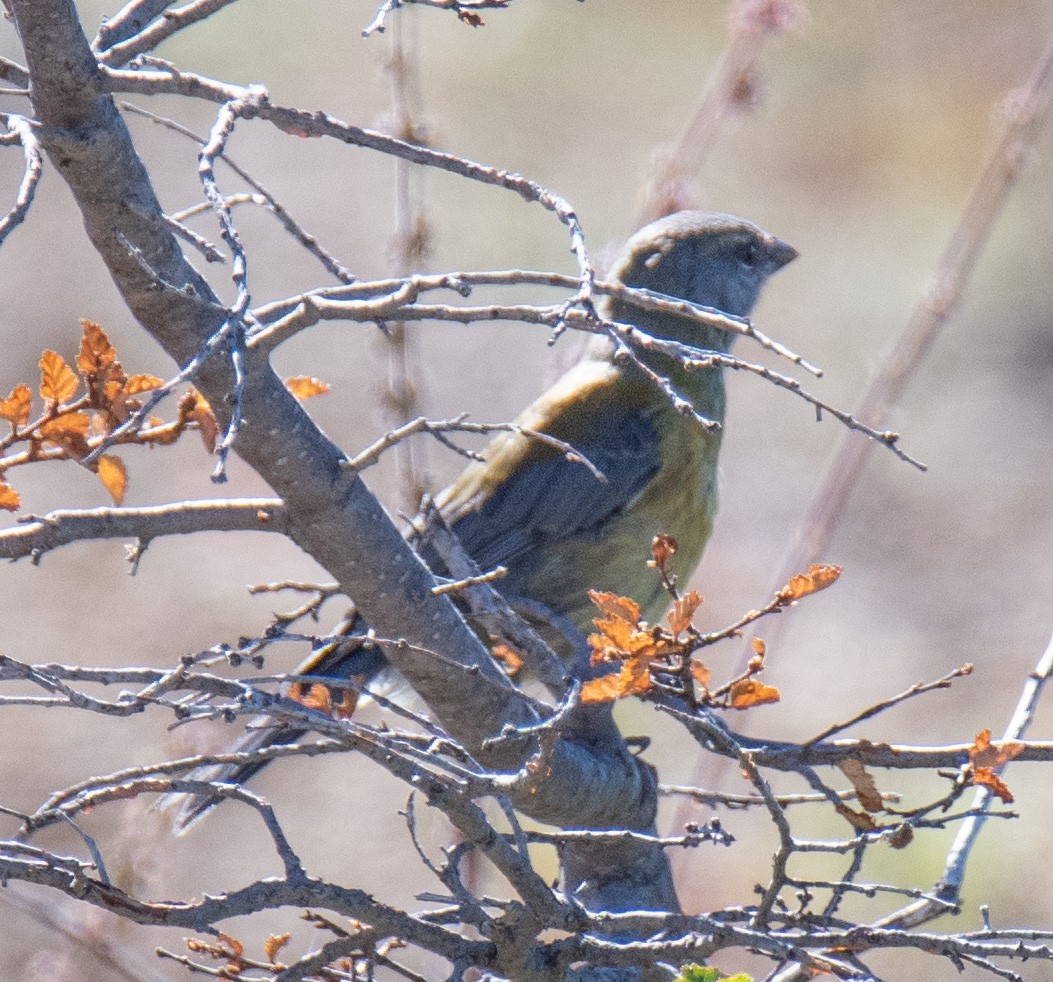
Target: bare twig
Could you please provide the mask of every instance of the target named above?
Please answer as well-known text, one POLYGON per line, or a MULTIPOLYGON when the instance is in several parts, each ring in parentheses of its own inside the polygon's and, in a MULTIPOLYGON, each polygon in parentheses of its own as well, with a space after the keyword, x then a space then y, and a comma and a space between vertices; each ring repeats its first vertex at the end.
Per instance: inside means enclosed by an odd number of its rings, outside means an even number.
POLYGON ((473 26, 482 26, 483 20, 478 14, 479 10, 506 8, 512 0, 385 0, 379 6, 373 19, 362 31, 362 36, 367 37, 374 33, 383 33, 386 29, 387 16, 406 5, 412 4, 453 11, 463 21, 473 26))
POLYGON ((832 736, 880 713, 891 707, 916 696, 933 690, 949 688, 954 679, 970 675, 972 671, 972 665, 967 664, 948 673, 939 679, 925 683, 917 683, 901 693, 880 701, 866 708, 845 721, 833 724, 805 742, 802 746, 807 747, 828 739, 832 736))
POLYGON ((122 65, 139 55, 154 49, 169 37, 217 12, 236 0, 192 0, 184 6, 168 11, 168 3, 153 2, 141 4, 130 4, 118 16, 120 24, 132 23, 132 16, 124 16, 131 8, 138 8, 138 12, 148 14, 153 23, 143 27, 135 34, 117 42, 115 34, 107 43, 103 42, 102 31, 96 41, 100 62, 113 67, 122 65))
MULTIPOLYGON (((349 284, 355 280, 354 275, 327 250, 291 216, 282 202, 259 181, 243 168, 224 151, 221 158, 229 167, 263 198, 249 197, 244 200, 264 205, 303 248, 316 257, 326 270, 343 283, 349 284)), ((131 103, 121 102, 121 108, 189 138, 200 145, 205 145, 206 139, 176 121, 150 112, 131 103)), ((196 208, 173 216, 181 221, 195 213, 196 208)), ((227 197, 228 204, 238 203, 239 198, 227 197)))
POLYGON ((25 164, 25 171, 16 196, 15 203, 9 211, 0 218, 0 245, 14 228, 23 222, 31 206, 43 169, 43 153, 35 134, 31 121, 21 115, 0 113, 0 119, 5 122, 9 133, 16 137, 23 149, 25 164))
POLYGON ((583 465, 597 481, 606 482, 606 477, 591 461, 569 444, 551 435, 512 423, 480 423, 470 422, 465 418, 467 414, 461 414, 448 420, 428 420, 422 417, 410 421, 384 435, 371 445, 348 460, 345 465, 348 469, 359 471, 375 464, 386 450, 412 435, 426 433, 433 436, 450 449, 472 460, 484 460, 481 454, 457 446, 443 437, 446 433, 457 432, 484 434, 499 432, 516 433, 555 449, 562 453, 568 461, 583 465))

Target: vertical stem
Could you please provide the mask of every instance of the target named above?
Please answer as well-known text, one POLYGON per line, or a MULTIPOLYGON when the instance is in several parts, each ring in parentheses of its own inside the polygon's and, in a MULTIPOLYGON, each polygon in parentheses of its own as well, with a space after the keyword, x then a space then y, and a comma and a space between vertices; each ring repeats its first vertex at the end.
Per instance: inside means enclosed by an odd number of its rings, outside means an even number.
MULTIPOLYGON (((392 23, 392 47, 390 65, 395 131, 397 136, 408 141, 422 142, 422 95, 420 85, 420 39, 416 10, 406 8, 392 23)), ((403 321, 388 323, 388 336, 382 344, 386 367, 381 403, 385 427, 394 428, 419 415, 419 381, 422 373, 416 332, 403 321)), ((391 251, 396 275, 406 275, 419 271, 428 252, 428 232, 422 204, 421 177, 406 160, 395 159, 394 228, 391 251)), ((403 441, 394 449, 400 504, 408 513, 415 511, 428 484, 426 460, 422 443, 403 441)))

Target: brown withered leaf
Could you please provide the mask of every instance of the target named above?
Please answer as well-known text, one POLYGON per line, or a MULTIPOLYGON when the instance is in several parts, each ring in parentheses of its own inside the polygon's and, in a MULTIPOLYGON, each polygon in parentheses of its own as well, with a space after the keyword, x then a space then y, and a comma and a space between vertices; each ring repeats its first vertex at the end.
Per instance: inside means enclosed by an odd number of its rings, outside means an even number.
POLYGON ((695 613, 703 601, 702 595, 693 590, 689 590, 673 604, 667 616, 670 629, 675 637, 690 628, 695 613))
POLYGON ((850 757, 839 761, 837 765, 849 780, 865 810, 872 813, 881 811, 883 807, 881 795, 872 776, 866 770, 862 762, 857 758, 850 757))
POLYGON ((8 398, 0 400, 0 417, 7 420, 16 426, 23 426, 28 422, 31 409, 32 394, 28 385, 22 383, 15 387, 8 398))
POLYGON ((235 958, 241 958, 244 954, 244 946, 242 942, 227 934, 220 932, 217 936, 217 941, 228 948, 230 952, 235 958))
POLYGON ((991 729, 984 729, 978 733, 974 741, 974 745, 968 751, 970 761, 975 768, 983 768, 996 769, 1000 768, 1020 754, 1024 748, 1022 744, 1015 742, 992 743, 991 738, 991 729))
POLYGON ((59 354, 53 350, 48 350, 43 353, 39 363, 41 374, 40 394, 45 400, 54 404, 59 404, 69 399, 75 393, 81 381, 59 354))
POLYGON ((462 9, 457 10, 457 17, 464 23, 472 27, 478 27, 485 26, 485 21, 478 13, 462 9))
POLYGON ((708 692, 711 678, 711 673, 710 669, 700 662, 692 658, 690 665, 690 669, 693 680, 701 689, 708 692))
POLYGON ((664 571, 670 559, 675 555, 679 548, 677 540, 668 534, 658 534, 652 539, 651 550, 651 559, 648 563, 649 566, 656 567, 664 571))
POLYGON ((914 835, 913 829, 908 825, 904 824, 896 828, 886 840, 891 847, 895 849, 901 849, 905 848, 913 841, 914 835))
POLYGON ((124 395, 131 396, 158 388, 164 384, 164 380, 156 376, 148 374, 138 374, 129 378, 124 385, 124 395))
POLYGON ((302 400, 325 394, 331 390, 331 385, 312 376, 296 376, 285 379, 284 383, 289 392, 294 395, 297 399, 302 400))
POLYGON ((777 597, 785 603, 795 601, 826 588, 835 582, 841 574, 842 567, 834 565, 811 564, 808 573, 801 573, 794 575, 783 589, 778 592, 777 597))
POLYGON ((79 411, 65 413, 42 424, 38 431, 42 439, 62 447, 75 456, 83 456, 89 451, 87 440, 91 425, 91 419, 86 413, 79 411))
POLYGON ((500 664, 509 677, 514 678, 522 671, 524 664, 522 657, 510 646, 502 642, 496 642, 491 649, 492 655, 500 664))
POLYGON ((780 693, 775 687, 769 686, 755 679, 745 679, 734 683, 730 690, 730 707, 736 709, 745 709, 762 704, 778 702, 780 698, 780 693))
POLYGON ((649 660, 645 658, 630 658, 623 661, 618 672, 613 672, 588 681, 581 688, 581 701, 586 704, 611 702, 627 696, 643 694, 649 690, 651 683, 649 668, 649 660))
POLYGON ((98 476, 111 496, 116 505, 121 505, 124 501, 128 480, 126 468, 121 458, 115 455, 104 454, 98 458, 97 467, 98 476))
POLYGON ((628 654, 632 645, 634 635, 639 633, 640 619, 640 607, 632 600, 613 593, 589 590, 589 598, 600 611, 602 616, 593 620, 598 632, 589 636, 588 641, 593 650, 593 662, 609 660, 615 660, 628 654))
POLYGON ((998 776, 993 769, 986 767, 974 767, 971 771, 971 780, 974 785, 981 785, 988 788, 993 794, 1007 804, 1013 803, 1015 799, 1008 787, 998 776))
POLYGON ((858 812, 842 803, 838 803, 835 807, 837 812, 856 830, 862 832, 874 831, 878 826, 867 812, 858 812))
POLYGON ((588 594, 589 598, 600 611, 604 618, 620 620, 634 627, 638 624, 640 616, 640 608, 633 600, 613 593, 590 590, 588 594))
POLYGON ((218 438, 219 430, 218 423, 208 401, 196 389, 192 389, 180 400, 180 416, 185 421, 193 421, 198 425, 205 447, 209 453, 214 452, 218 438))
POLYGON ((116 351, 102 327, 88 319, 82 319, 83 331, 80 348, 76 361, 77 366, 83 375, 92 374, 108 378, 111 369, 115 368, 123 375, 116 357, 116 351))
POLYGON ((755 653, 758 657, 763 658, 766 654, 766 644, 763 639, 754 636, 751 640, 751 645, 755 653))
POLYGON ((20 496, 16 490, 5 482, 0 481, 0 510, 17 511, 21 504, 20 496))
POLYGON ((291 936, 288 932, 280 935, 270 935, 266 940, 263 947, 266 958, 272 964, 276 964, 276 957, 282 948, 288 944, 291 936))

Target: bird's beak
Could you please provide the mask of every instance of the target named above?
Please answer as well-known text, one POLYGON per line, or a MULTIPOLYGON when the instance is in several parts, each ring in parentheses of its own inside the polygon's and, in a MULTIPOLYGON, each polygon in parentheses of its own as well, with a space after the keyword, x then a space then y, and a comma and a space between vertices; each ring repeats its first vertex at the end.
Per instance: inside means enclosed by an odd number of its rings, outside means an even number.
POLYGON ((798 256, 797 250, 785 242, 771 235, 766 243, 767 251, 770 258, 773 270, 778 270, 790 262, 798 256))

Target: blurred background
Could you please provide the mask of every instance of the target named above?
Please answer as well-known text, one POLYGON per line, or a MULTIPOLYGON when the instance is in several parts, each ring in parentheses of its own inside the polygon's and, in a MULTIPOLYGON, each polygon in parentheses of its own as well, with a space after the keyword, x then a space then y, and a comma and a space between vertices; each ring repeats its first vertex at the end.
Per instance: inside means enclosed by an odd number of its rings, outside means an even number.
MULTIPOLYGON (((1053 125, 1041 131, 960 306, 889 420, 907 450, 930 465, 924 475, 877 447, 822 560, 845 566, 840 583, 793 610, 764 675, 784 699, 731 721, 754 735, 803 739, 875 701, 971 661, 973 676, 857 727, 850 735, 910 744, 962 743, 986 726, 1000 734, 1053 625, 1053 125)), ((881 0, 859 5, 813 0, 801 25, 763 48, 754 112, 734 115, 722 129, 695 186, 699 204, 746 215, 795 245, 802 257, 772 282, 754 320, 827 372, 807 386, 827 401, 851 410, 914 306, 995 140, 1004 97, 1025 81, 1053 32, 1053 8, 1044 0, 962 5, 958 0, 881 0)), ((423 121, 431 145, 531 177, 571 201, 594 255, 601 259, 633 231, 643 183, 697 101, 728 37, 727 2, 546 1, 485 13, 486 27, 472 29, 440 10, 401 11, 403 36, 420 36, 423 121)), ((298 601, 247 595, 247 583, 328 577, 278 536, 204 535, 154 542, 133 579, 117 542, 69 546, 41 562, 0 566, 0 652, 25 661, 171 666, 182 654, 263 631, 271 614, 298 601)), ((768 598, 777 569, 843 431, 794 397, 751 376, 731 376, 720 520, 694 584, 705 597, 700 626, 717 629, 768 598)), ((391 32, 362 39, 374 2, 287 4, 265 1, 237 4, 158 50, 181 68, 232 81, 265 83, 274 102, 328 113, 361 126, 392 129, 391 32)), ((76 355, 82 316, 103 324, 128 371, 168 375, 174 366, 134 323, 85 237, 68 191, 49 165, 28 222, 5 242, 0 267, 1 393, 35 379, 42 349, 76 355)), ((278 764, 260 781, 310 870, 400 904, 428 888, 399 816, 406 789, 349 755, 278 764)), ((395 166, 390 159, 331 141, 294 139, 254 122, 238 126, 229 154, 272 190, 297 219, 361 278, 391 270, 395 166)), ((221 743, 225 732, 168 731, 163 712, 133 720, 8 708, 0 712, 0 804, 29 812, 52 791, 95 774, 221 743)), ((177 897, 234 887, 278 869, 248 811, 230 805, 190 836, 172 841, 164 818, 133 802, 85 820, 111 865, 111 876, 147 897, 177 897)), ((435 417, 466 410, 480 421, 508 420, 575 356, 572 336, 549 349, 546 331, 525 325, 415 325, 421 409, 435 417)), ((565 231, 551 214, 512 195, 434 171, 414 176, 430 230, 425 270, 527 268, 575 271, 565 231)), ((989 823, 968 875, 962 916, 936 922, 936 930, 976 930, 984 902, 995 926, 1053 927, 1053 879, 1046 874, 1053 814, 1048 771, 1019 764, 1007 774, 1021 818, 989 823)), ((184 976, 152 955, 155 944, 181 950, 180 932, 144 931, 65 907, 40 891, 20 893, 40 907, 0 905, 0 980, 113 978, 116 968, 70 944, 47 918, 62 918, 99 948, 120 941, 141 978, 184 976)), ((301 335, 276 356, 282 375, 320 375, 334 390, 308 405, 328 434, 353 453, 389 428, 379 407, 385 354, 372 326, 331 323, 301 335)), ((674 857, 686 910, 750 902, 753 883, 766 882, 775 841, 763 815, 722 814, 737 844, 674 857)), ((213 463, 194 436, 172 449, 127 451, 130 505, 268 490, 235 460, 226 488, 209 483, 213 463)), ((264 212, 242 208, 235 217, 250 249, 252 298, 259 304, 333 281, 264 212)), ((688 738, 642 705, 622 707, 626 732, 656 734, 649 754, 666 781, 746 789, 734 768, 699 767, 688 738)), ((199 201, 194 143, 139 118, 128 121, 168 212, 199 201)), ((99 481, 72 463, 11 471, 27 513, 108 503, 99 481)), ((926 888, 940 875, 952 831, 922 833, 908 850, 873 849, 862 879, 926 888)), ((914 981, 959 977, 947 962, 887 955, 871 960, 880 975, 914 981)), ((272 930, 294 930, 289 957, 319 939, 288 911, 229 928, 251 945, 272 930)), ((903 792, 909 807, 941 795, 939 778, 878 773, 881 790, 903 792)), ((158 98, 146 107, 206 133, 214 110, 203 103, 158 98)), ((848 827, 824 808, 794 814, 800 834, 848 836, 848 827)), ((405 509, 390 459, 365 475, 391 510, 405 509)), ((464 463, 437 446, 420 444, 435 489, 464 463)), ((21 153, 0 154, 0 198, 9 202, 21 177, 21 153)), ((716 960, 721 969, 765 974, 765 965, 737 951, 716 960)), ((734 642, 710 654, 715 674, 734 671, 742 646, 734 642)), ((116 3, 79 3, 89 36, 116 3)), ((38 844, 82 854, 74 833, 51 831, 38 844)), ((845 912, 871 920, 897 905, 864 900, 845 912)), ((0 28, 0 55, 23 60, 11 23, 0 28)), ((267 670, 289 670, 303 652, 271 649, 267 670)), ((233 297, 226 267, 207 270, 222 296, 233 297)), ((1030 736, 1048 739, 1053 713, 1044 708, 1030 736)), ((791 870, 800 876, 838 875, 837 863, 791 870)), ((1053 968, 1028 963, 1026 979, 1053 979, 1053 968)), ((23 100, 0 96, 0 110, 27 111, 23 100)), ((673 802, 663 812, 664 827, 684 815, 673 802)), ((219 172, 224 191, 242 189, 228 170, 219 172)), ((429 840, 436 849, 446 833, 436 820, 429 840)), ((208 217, 195 227, 219 240, 208 217)))

